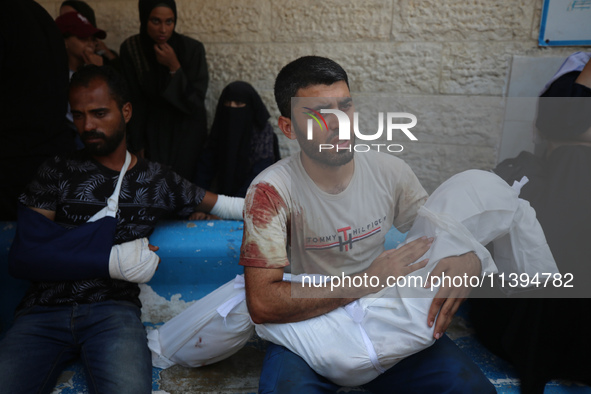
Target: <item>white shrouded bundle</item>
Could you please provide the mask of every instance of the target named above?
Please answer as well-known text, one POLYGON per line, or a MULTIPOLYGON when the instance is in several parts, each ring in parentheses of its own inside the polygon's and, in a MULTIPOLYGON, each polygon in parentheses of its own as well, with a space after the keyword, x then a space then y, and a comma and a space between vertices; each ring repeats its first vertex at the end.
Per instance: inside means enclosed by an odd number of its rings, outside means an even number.
POLYGON ((246 306, 243 276, 239 276, 199 300, 159 328, 148 333, 148 345, 152 353, 152 365, 164 369, 176 364, 190 367, 197 367, 214 363, 230 356, 242 348, 251 337, 254 332, 254 327, 246 306))
MULTIPOLYGON (((348 305, 321 316, 297 323, 256 325, 256 331, 262 338, 284 346, 300 356, 319 374, 342 386, 358 386, 369 382, 404 358, 424 349, 433 343, 433 329, 427 326, 427 314, 437 289, 409 286, 401 287, 386 287, 375 295, 362 298, 348 305)), ((497 265, 502 272, 526 273, 532 275, 537 272, 554 273, 558 271, 534 211, 527 202, 518 198, 518 193, 497 176, 489 172, 470 170, 454 176, 440 186, 420 210, 407 238, 407 242, 425 235, 436 238, 431 248, 419 261, 430 258, 427 266, 410 275, 425 280, 440 259, 473 251, 480 257, 484 276, 498 271, 484 245, 497 239, 502 241, 495 249, 495 256, 502 256, 497 265)))

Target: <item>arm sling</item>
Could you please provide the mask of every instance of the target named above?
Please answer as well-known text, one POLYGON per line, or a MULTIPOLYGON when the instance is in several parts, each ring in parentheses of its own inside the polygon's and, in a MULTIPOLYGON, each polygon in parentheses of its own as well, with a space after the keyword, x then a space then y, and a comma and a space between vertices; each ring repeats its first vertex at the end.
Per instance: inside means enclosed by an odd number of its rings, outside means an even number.
POLYGON ((114 193, 108 198, 106 206, 98 212, 85 223, 73 229, 65 228, 37 212, 20 204, 18 212, 17 230, 8 257, 10 274, 16 278, 34 281, 45 281, 78 280, 96 278, 109 278, 109 258, 114 239, 117 222, 116 215, 118 208, 118 202, 122 181, 131 161, 131 154, 126 151, 126 159, 119 175, 114 193))

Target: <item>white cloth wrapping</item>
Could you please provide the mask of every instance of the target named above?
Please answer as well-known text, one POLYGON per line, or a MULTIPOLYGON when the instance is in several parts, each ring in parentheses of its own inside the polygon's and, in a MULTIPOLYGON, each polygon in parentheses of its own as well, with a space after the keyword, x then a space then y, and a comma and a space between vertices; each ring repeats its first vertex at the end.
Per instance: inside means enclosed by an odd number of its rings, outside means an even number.
POLYGON ((181 313, 157 329, 148 332, 148 345, 152 353, 152 363, 154 367, 165 368, 177 364, 189 367, 197 367, 214 363, 230 356, 240 350, 251 337, 255 329, 246 306, 243 276, 239 276, 197 301, 181 313))
MULTIPOLYGON (((256 331, 261 338, 285 346, 300 356, 319 374, 342 386, 358 386, 369 382, 404 358, 424 349, 433 343, 433 329, 427 326, 428 310, 436 292, 422 287, 387 287, 374 296, 368 296, 321 316, 297 323, 256 325, 256 331)), ((527 202, 518 198, 518 193, 493 173, 475 170, 470 170, 454 176, 440 186, 420 210, 407 238, 407 242, 424 235, 436 237, 428 253, 419 259, 429 258, 428 266, 411 274, 425 280, 440 259, 473 251, 480 257, 484 275, 498 271, 484 245, 499 238, 503 241, 495 250, 499 257, 498 266, 501 271, 533 274, 537 272, 554 273, 558 271, 534 211, 527 202)))
POLYGON ((220 217, 224 219, 237 220, 243 220, 244 198, 240 197, 233 197, 222 195, 218 195, 217 200, 214 206, 210 212, 212 214, 220 217))
POLYGON ((149 240, 145 237, 117 245, 114 245, 111 250, 109 262, 109 274, 111 278, 123 280, 135 283, 147 283, 153 276, 158 267, 160 260, 156 253, 149 249, 149 240))

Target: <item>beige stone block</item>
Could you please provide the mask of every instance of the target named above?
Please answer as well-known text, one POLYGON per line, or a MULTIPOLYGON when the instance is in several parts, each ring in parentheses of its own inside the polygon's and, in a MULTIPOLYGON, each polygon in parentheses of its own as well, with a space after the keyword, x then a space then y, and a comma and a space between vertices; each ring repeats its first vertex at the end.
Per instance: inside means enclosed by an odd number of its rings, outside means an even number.
POLYGON ((411 93, 433 94, 437 92, 442 48, 441 44, 434 43, 356 43, 354 44, 316 44, 314 48, 316 53, 331 58, 340 64, 348 73, 351 90, 357 92, 411 93))
POLYGON ((243 80, 262 90, 272 90, 276 76, 282 67, 296 58, 313 53, 311 45, 291 44, 276 45, 272 44, 224 44, 214 43, 206 45, 207 57, 210 75, 210 80, 221 88, 231 82, 237 80, 243 80))
POLYGON ((97 26, 107 32, 107 38, 104 40, 108 47, 118 52, 121 44, 126 38, 139 33, 140 27, 139 15, 137 1, 124 1, 116 0, 110 1, 100 0, 94 0, 87 3, 94 9, 97 22, 97 26))
MULTIPOLYGON (((403 151, 389 154, 402 158, 411 166, 427 190, 431 192, 446 179, 459 172, 472 168, 487 169, 494 167, 503 125, 504 100, 497 97, 407 97, 403 98, 377 97, 381 104, 375 106, 369 120, 364 113, 372 100, 365 96, 361 101, 354 96, 355 108, 359 113, 359 127, 366 127, 363 134, 374 134, 377 130, 377 109, 394 112, 407 112, 417 116, 417 125, 409 130, 418 140, 413 142, 399 130, 393 132, 390 141, 386 137, 386 127, 383 132, 382 137, 374 141, 356 140, 359 151, 366 149, 361 144, 372 146, 374 150, 387 152, 403 151)), ((401 124, 409 121, 400 119, 401 124)))
POLYGON ((441 96, 413 101, 417 104, 414 111, 418 119, 417 132, 421 137, 419 141, 428 143, 441 144, 451 143, 458 145, 486 146, 495 149, 499 144, 502 131, 505 109, 504 100, 499 97, 441 96))
POLYGON ((495 166, 496 150, 488 147, 470 146, 447 144, 430 144, 419 142, 412 144, 407 144, 404 151, 395 155, 406 161, 413 170, 428 193, 432 193, 441 183, 457 173, 470 169, 475 169, 490 170, 495 166))
MULTIPOLYGON (((387 138, 387 113, 399 112, 413 114, 417 120, 416 125, 408 130, 420 143, 437 144, 448 144, 472 146, 483 146, 495 148, 499 145, 500 136, 502 132, 505 109, 505 100, 497 97, 451 96, 393 97, 368 96, 359 98, 355 96, 354 101, 359 120, 358 122, 360 133, 368 135, 375 135, 379 129, 379 114, 382 113, 382 125, 383 129, 381 137, 375 141, 382 143, 398 143, 404 145, 411 141, 399 128, 392 131, 391 142, 387 138)), ((411 119, 395 119, 393 123, 408 124, 411 119)))
POLYGON ((286 0, 274 0, 272 7, 272 40, 278 42, 348 42, 371 41, 384 41, 389 39, 392 16, 392 0, 369 0, 365 1, 345 0, 327 0, 323 1, 307 0, 298 1, 286 0))
POLYGON ((538 1, 535 5, 534 16, 532 22, 531 35, 529 36, 533 39, 538 40, 541 21, 541 17, 542 13, 543 3, 542 1, 538 1))
POLYGON ((392 30, 392 35, 395 40, 430 41, 471 41, 494 40, 514 40, 528 37, 537 0, 498 1, 480 0, 394 0, 394 8, 392 30))
POLYGON ((503 95, 506 88, 512 55, 527 55, 538 52, 537 43, 531 39, 525 42, 483 42, 449 43, 444 45, 441 67, 440 93, 446 94, 503 95))
POLYGON ((230 0, 178 0, 177 5, 179 16, 179 24, 183 24, 183 31, 188 34, 196 35, 202 42, 270 42, 270 26, 271 4, 270 0, 245 0, 238 2, 230 0))

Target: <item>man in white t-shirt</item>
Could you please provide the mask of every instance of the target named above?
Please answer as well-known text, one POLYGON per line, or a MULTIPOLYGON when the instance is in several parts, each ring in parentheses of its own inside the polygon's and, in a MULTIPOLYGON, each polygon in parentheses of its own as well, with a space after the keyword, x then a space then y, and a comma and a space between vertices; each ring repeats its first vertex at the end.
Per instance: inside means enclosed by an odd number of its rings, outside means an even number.
MULTIPOLYGON (((246 196, 244 235, 239 263, 245 267, 246 295, 250 314, 255 323, 285 323, 305 320, 321 315, 361 297, 379 291, 380 286, 292 286, 282 280, 286 266, 294 274, 305 273, 352 277, 351 283, 360 283, 360 279, 375 277, 385 284, 388 277, 404 276, 426 265, 426 260, 413 264, 427 251, 433 240, 422 237, 398 249, 384 251, 384 237, 393 224, 401 231, 408 230, 427 195, 412 171, 402 160, 386 154, 374 152, 353 153, 354 138, 339 139, 339 119, 334 115, 324 115, 325 123, 314 126, 311 140, 304 130, 309 113, 323 109, 339 109, 352 119, 354 110, 346 72, 332 60, 314 56, 298 58, 282 69, 275 82, 275 97, 280 110, 279 127, 288 138, 297 140, 302 151, 269 167, 254 180, 246 196), (333 149, 319 149, 319 144, 333 145, 333 149), (296 110, 292 113, 292 96, 296 110)), ((395 386, 398 392, 495 392, 494 388, 478 368, 444 333, 454 314, 468 292, 465 288, 444 288, 433 302, 425 325, 434 326, 435 345, 405 359, 363 387, 373 392, 390 392, 395 386)), ((279 345, 269 344, 259 385, 259 392, 295 393, 336 392, 339 387, 313 371, 300 357, 279 345)), ((481 266, 474 252, 441 260, 432 275, 480 275, 481 266)))

